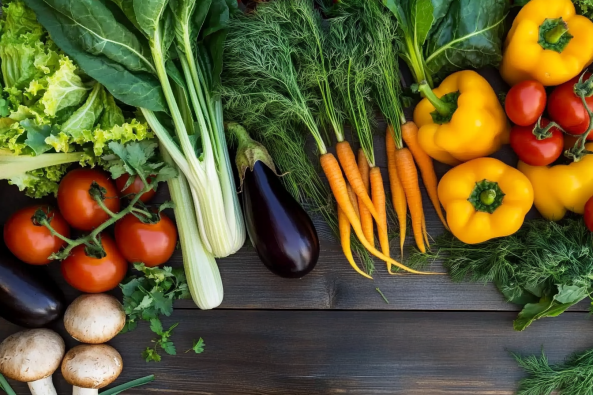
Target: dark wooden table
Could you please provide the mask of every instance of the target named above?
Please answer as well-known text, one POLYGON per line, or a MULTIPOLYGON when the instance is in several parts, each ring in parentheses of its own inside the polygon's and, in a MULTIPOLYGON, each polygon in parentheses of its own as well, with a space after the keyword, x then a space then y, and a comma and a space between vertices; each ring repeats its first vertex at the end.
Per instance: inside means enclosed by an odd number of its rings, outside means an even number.
MULTIPOLYGON (((223 305, 212 311, 200 311, 190 300, 177 302, 174 314, 163 320, 165 325, 180 323, 172 339, 181 352, 176 356, 164 355, 161 363, 145 363, 140 354, 149 345, 153 335, 145 322, 133 332, 118 336, 111 343, 124 357, 124 371, 116 384, 150 374, 157 375, 154 383, 125 393, 130 394, 331 394, 347 393, 500 395, 514 393, 517 381, 524 375, 507 351, 538 353, 543 345, 552 361, 559 361, 572 351, 593 347, 593 328, 586 304, 582 304, 557 318, 538 321, 522 333, 513 331, 512 322, 517 313, 517 307, 507 303, 491 284, 451 283, 447 276, 412 276, 398 277, 387 275, 384 264, 378 263, 373 282, 354 273, 343 257, 340 246, 320 223, 318 228, 322 241, 322 254, 316 269, 302 280, 288 280, 274 276, 260 262, 249 242, 237 255, 219 261, 225 294, 223 305), (204 339, 206 346, 204 354, 184 353, 199 336, 204 339), (380 288, 390 303, 383 300, 375 288, 380 288)), ((33 202, 4 181, 0 183, 0 225, 15 210, 33 202)), ((429 232, 433 237, 443 231, 429 202, 425 200, 429 232)), ((51 272, 71 300, 78 294, 60 278, 59 265, 53 262, 51 272)), ((54 378, 59 395, 72 393, 69 386, 57 372, 54 378)), ((20 329, 5 321, 0 321, 0 339, 20 329)), ((68 347, 76 345, 59 324, 57 330, 63 335, 68 347)), ((28 394, 25 384, 13 383, 18 394, 28 394)), ((500 156, 510 163, 516 160, 506 149, 500 156)), ((169 264, 181 266, 181 256, 178 252, 169 264)), ((166 200, 167 191, 162 187, 157 199, 166 200)), ((385 165, 384 157, 379 155, 378 164, 385 165)), ((437 171, 441 174, 447 169, 440 166, 437 171)), ((437 263, 434 270, 443 270, 437 263)))

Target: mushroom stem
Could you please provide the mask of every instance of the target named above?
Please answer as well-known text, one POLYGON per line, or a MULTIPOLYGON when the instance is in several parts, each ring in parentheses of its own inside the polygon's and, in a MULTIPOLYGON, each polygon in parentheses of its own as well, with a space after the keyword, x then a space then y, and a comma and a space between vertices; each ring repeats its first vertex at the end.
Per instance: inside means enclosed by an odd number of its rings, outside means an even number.
POLYGON ((48 377, 35 381, 27 383, 32 395, 58 395, 53 384, 52 376, 48 376, 48 377))
POLYGON ((99 389, 95 389, 83 388, 75 386, 73 388, 73 395, 98 395, 99 391, 99 389))

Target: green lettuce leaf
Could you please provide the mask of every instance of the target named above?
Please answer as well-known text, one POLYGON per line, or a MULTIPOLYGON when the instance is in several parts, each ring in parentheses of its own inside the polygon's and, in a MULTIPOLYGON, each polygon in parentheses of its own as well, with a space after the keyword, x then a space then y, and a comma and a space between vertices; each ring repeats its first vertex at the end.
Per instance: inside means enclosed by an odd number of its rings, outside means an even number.
POLYGON ((68 120, 64 122, 61 128, 64 133, 74 136, 76 140, 82 131, 88 130, 92 130, 94 126, 98 123, 104 108, 105 96, 105 91, 102 85, 96 83, 84 104, 76 110, 68 120))
POLYGON ((125 123, 125 119, 121 109, 117 105, 114 98, 110 93, 105 93, 104 110, 101 116, 100 123, 100 129, 109 129, 117 125, 121 125, 125 123))
POLYGON ((45 108, 44 111, 48 116, 53 117, 60 111, 67 107, 76 106, 82 103, 87 94, 89 89, 83 84, 81 79, 77 73, 77 68, 67 56, 61 56, 59 61, 60 67, 55 73, 47 78, 47 84, 43 97, 41 101, 45 108))

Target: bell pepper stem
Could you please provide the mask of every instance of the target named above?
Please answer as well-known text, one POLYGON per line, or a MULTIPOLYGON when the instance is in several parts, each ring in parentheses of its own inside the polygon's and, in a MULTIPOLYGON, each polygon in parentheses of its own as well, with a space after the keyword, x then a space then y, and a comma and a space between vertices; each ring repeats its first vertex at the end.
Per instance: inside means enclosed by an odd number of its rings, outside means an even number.
POLYGON ((445 117, 451 116, 456 109, 455 105, 451 103, 447 103, 440 99, 436 95, 430 87, 427 81, 423 81, 418 84, 418 89, 421 93, 435 108, 438 113, 445 117))
POLYGON ((557 26, 552 29, 545 34, 545 39, 548 43, 553 44, 558 43, 563 36, 569 31, 567 23, 560 18, 559 18, 557 26))
POLYGON ((480 200, 483 204, 487 205, 491 205, 495 202, 497 194, 495 190, 491 189, 487 189, 489 190, 484 190, 480 195, 480 200))

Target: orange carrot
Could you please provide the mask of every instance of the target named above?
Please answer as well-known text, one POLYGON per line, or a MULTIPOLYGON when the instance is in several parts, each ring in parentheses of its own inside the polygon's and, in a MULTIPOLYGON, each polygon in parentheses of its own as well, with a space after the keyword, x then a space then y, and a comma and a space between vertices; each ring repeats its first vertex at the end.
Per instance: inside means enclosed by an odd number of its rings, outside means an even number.
MULTIPOLYGON (((371 214, 364 204, 361 199, 358 199, 357 205, 359 209, 362 228, 366 239, 368 240, 371 245, 375 246, 374 239, 374 232, 373 219, 371 214)), ((370 176, 369 172, 370 170, 368 161, 362 149, 359 149, 358 154, 358 166, 364 185, 365 189, 369 194, 370 182, 370 176)))
POLYGON ((337 210, 340 238, 343 251, 348 261, 354 270, 361 275, 367 278, 371 279, 373 278, 361 270, 356 264, 353 257, 351 247, 351 225, 348 219, 338 204, 337 210))
POLYGON ((379 215, 378 228, 378 232, 379 240, 382 252, 385 256, 390 256, 389 239, 387 229, 387 223, 386 202, 384 185, 380 169, 377 167, 373 167, 370 171, 371 188, 372 200, 379 215))
MULTIPOLYGON (((398 175, 396 161, 395 157, 396 147, 391 131, 388 129, 386 136, 386 146, 388 169, 388 173, 390 181, 391 196, 393 205, 398 218, 400 235, 400 249, 402 260, 403 258, 403 250, 406 236, 407 220, 407 204, 405 192, 398 175)), ((388 128, 392 128, 391 124, 388 128)))
POLYGON ((343 141, 336 144, 336 150, 339 162, 350 185, 358 197, 370 212, 377 221, 378 216, 371 199, 368 193, 365 189, 364 183, 361 176, 354 153, 348 141, 343 141))
POLYGON ((401 128, 402 137, 412 154, 416 164, 420 170, 425 187, 432 203, 436 210, 437 214, 447 230, 449 229, 442 210, 440 202, 438 198, 438 186, 437 177, 434 168, 432 158, 423 150, 418 141, 418 126, 413 122, 406 122, 401 128))
POLYGON ((417 170, 411 152, 406 148, 396 150, 395 155, 398 174, 403 186, 406 196, 411 215, 414 235, 418 249, 423 253, 426 251, 423 235, 423 226, 424 216, 421 193, 419 187, 417 170))
POLYGON ((422 272, 409 268, 402 264, 386 256, 371 246, 364 236, 360 221, 349 198, 346 183, 338 162, 332 153, 321 154, 320 160, 323 170, 328 180, 332 192, 338 204, 354 230, 356 235, 365 248, 373 255, 383 260, 391 265, 415 274, 433 274, 440 275, 445 273, 422 272))
POLYGON ((349 197, 351 202, 352 203, 356 213, 357 216, 360 220, 360 214, 358 206, 358 200, 356 195, 349 184, 347 184, 347 188, 349 197))

